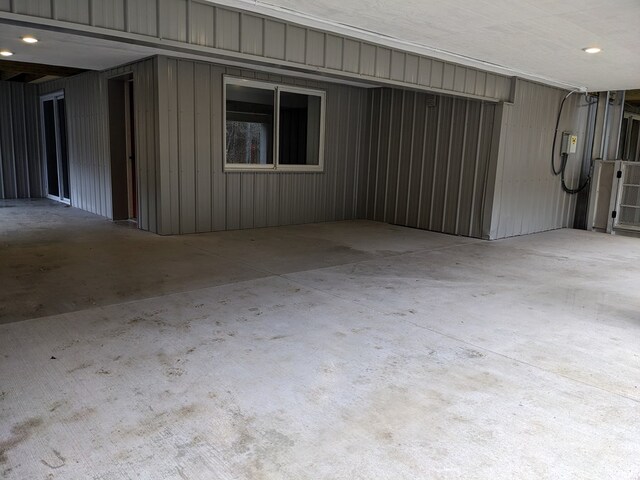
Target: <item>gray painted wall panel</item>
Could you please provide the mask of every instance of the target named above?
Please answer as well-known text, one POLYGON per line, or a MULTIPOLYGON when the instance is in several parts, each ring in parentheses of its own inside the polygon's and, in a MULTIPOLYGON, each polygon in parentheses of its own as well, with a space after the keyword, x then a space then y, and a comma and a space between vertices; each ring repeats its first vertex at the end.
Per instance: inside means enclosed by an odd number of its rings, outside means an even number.
POLYGON ((368 76, 374 76, 376 71, 376 46, 374 45, 362 43, 360 47, 359 72, 360 74, 368 76))
MULTIPOLYGON (((156 126, 156 74, 155 58, 101 73, 90 72, 66 79, 61 79, 39 85, 39 95, 64 90, 65 97, 70 177, 71 205, 110 218, 112 217, 111 176, 109 147, 107 79, 111 76, 133 73, 134 77, 135 124, 136 138, 136 155, 138 169, 139 224, 141 228, 155 231, 157 225, 156 216, 156 144, 158 136, 156 126)), ((40 147, 40 139, 35 143, 40 147)))
POLYGON ((327 68, 335 70, 343 70, 343 38, 334 35, 328 34, 327 33, 326 38, 325 64, 327 68))
POLYGON ((108 145, 108 108, 105 76, 94 71, 77 76, 46 83, 40 85, 40 95, 64 89, 65 95, 66 118, 68 137, 68 150, 71 204, 84 210, 111 218, 110 159, 108 145))
MULTIPOLYGON (((95 25, 112 30, 111 39, 126 42, 137 41, 123 34, 121 30, 147 36, 146 42, 156 43, 160 48, 188 48, 192 43, 198 46, 197 53, 235 57, 246 61, 246 55, 278 60, 277 64, 288 66, 305 66, 312 71, 320 69, 324 73, 349 78, 359 76, 367 80, 398 86, 398 84, 417 85, 425 89, 485 97, 490 100, 510 100, 512 80, 508 77, 494 74, 484 83, 482 78, 477 78, 481 85, 472 86, 466 79, 480 70, 422 56, 342 36, 319 31, 289 22, 279 22, 269 17, 211 4, 201 0, 126 0, 126 16, 123 7, 123 0, 55 0, 54 4, 60 7, 51 12, 51 0, 23 0, 14 2, 15 13, 33 17, 24 20, 38 23, 38 17, 52 18, 56 16, 59 21, 58 27, 69 29, 76 25, 95 25), (180 47, 163 43, 162 38, 184 44, 180 47), (416 74, 416 58, 419 66, 416 74)), ((104 36, 105 31, 95 33, 104 36)))
POLYGON ((410 84, 418 83, 419 57, 411 54, 407 54, 405 60, 405 66, 404 81, 410 84))
POLYGON ((55 10, 55 19, 66 21, 77 23, 86 24, 90 24, 90 0, 54 0, 53 3, 55 10))
POLYGON ((405 77, 405 69, 406 57, 405 53, 397 51, 392 51, 391 56, 391 64, 390 79, 398 81, 404 81, 405 77))
POLYGON ((305 42, 306 29, 288 24, 286 25, 286 40, 285 57, 287 61, 303 64, 305 63, 305 55, 306 53, 305 42))
POLYGON ((161 91, 160 118, 161 132, 160 171, 170 176, 169 181, 161 183, 160 197, 168 199, 169 205, 162 205, 171 212, 159 231, 165 234, 243 228, 356 218, 356 177, 359 166, 359 129, 367 93, 364 89, 316 82, 223 67, 192 61, 160 58, 158 83, 165 91, 161 91), (246 172, 223 172, 223 159, 222 84, 223 74, 232 74, 250 78, 258 78, 323 89, 327 92, 325 169, 324 173, 246 172))
POLYGON ((190 8, 190 33, 191 43, 203 46, 215 47, 215 7, 212 5, 208 5, 196 2, 192 2, 190 8))
MULTIPOLYGON (((343 70, 347 72, 358 73, 359 71, 361 58, 360 55, 360 51, 361 43, 354 40, 343 38, 343 50, 342 54, 343 64, 343 70)), ((367 61, 366 57, 363 61, 367 61)))
POLYGON ((216 37, 216 48, 233 51, 240 51, 240 14, 234 11, 222 9, 216 9, 216 13, 215 17, 216 21, 215 31, 216 37))
POLYGON ((431 67, 430 86, 441 89, 444 88, 444 63, 440 61, 436 60, 432 60, 431 67))
POLYGON ((127 13, 128 31, 144 35, 153 36, 157 36, 158 14, 156 0, 127 0, 127 13))
MULTIPOLYGON (((532 82, 518 80, 514 105, 505 105, 501 128, 502 134, 497 166, 496 183, 490 234, 490 238, 500 238, 531 233, 558 228, 569 227, 573 224, 576 197, 562 192, 559 178, 551 175, 550 154, 557 112, 562 98, 568 92, 532 82)), ((558 132, 571 131, 579 137, 577 154, 570 156, 566 176, 569 186, 575 187, 579 177, 587 126, 588 108, 582 96, 574 95, 567 100, 558 132)), ((558 166, 561 159, 555 158, 558 166)))
POLYGON ((51 18, 52 16, 51 4, 50 0, 20 0, 16 1, 14 0, 14 9, 16 13, 40 17, 51 18))
POLYGON ((266 57, 284 60, 285 56, 285 43, 286 27, 284 23, 266 19, 265 22, 265 43, 264 47, 265 49, 264 53, 266 57))
POLYGON ((481 237, 482 208, 476 198, 484 193, 484 171, 490 160, 490 146, 492 139, 492 129, 487 127, 492 121, 496 105, 475 100, 449 97, 437 97, 437 106, 431 106, 434 98, 423 93, 392 89, 377 89, 369 93, 373 114, 369 126, 369 171, 366 217, 370 219, 455 234, 481 237))
POLYGON ((126 27, 125 22, 125 0, 93 0, 92 9, 93 19, 93 23, 95 26, 124 31, 126 27))
POLYGON ((212 164, 211 145, 211 133, 212 129, 210 112, 211 98, 211 70, 209 65, 197 63, 195 67, 194 74, 195 118, 194 135, 196 176, 195 189, 197 210, 196 211, 196 232, 206 232, 212 230, 211 168, 212 164))
POLYGON ((241 30, 242 34, 241 39, 241 44, 242 52, 253 55, 263 56, 263 44, 264 32, 263 19, 252 15, 242 14, 241 19, 242 25, 241 30))
POLYGON ((7 12, 11 11, 11 0, 0 0, 0 11, 7 11, 7 12))
POLYGON ((317 66, 324 66, 325 56, 324 48, 325 44, 325 34, 314 30, 308 30, 307 33, 306 56, 306 61, 308 65, 317 66))
POLYGON ((391 66, 391 50, 387 48, 381 47, 377 47, 376 56, 376 61, 375 76, 381 78, 390 78, 391 66))
POLYGON ((160 12, 159 16, 160 22, 160 38, 164 38, 183 42, 187 42, 187 33, 188 27, 187 14, 188 4, 187 0, 160 0, 160 12))

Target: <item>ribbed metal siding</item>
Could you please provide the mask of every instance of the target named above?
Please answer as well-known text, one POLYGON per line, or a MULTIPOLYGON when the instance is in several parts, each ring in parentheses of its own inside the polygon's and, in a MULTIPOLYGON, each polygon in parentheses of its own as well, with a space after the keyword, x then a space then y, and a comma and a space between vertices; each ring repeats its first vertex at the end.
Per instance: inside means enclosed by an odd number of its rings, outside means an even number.
POLYGON ((205 63, 159 57, 160 131, 160 232, 165 234, 198 232, 282 225, 356 218, 356 198, 358 160, 360 156, 360 128, 364 114, 366 91, 358 88, 328 84, 218 66, 205 63), (325 168, 323 173, 247 172, 223 172, 223 130, 222 81, 225 74, 309 87, 326 90, 326 117, 325 168))
POLYGON ((435 97, 423 93, 396 89, 377 89, 369 93, 369 132, 366 136, 365 154, 369 161, 366 166, 367 174, 361 177, 362 189, 359 196, 359 205, 364 205, 364 216, 369 219, 453 234, 481 237, 482 209, 486 174, 493 132, 495 105, 474 100, 449 97, 435 97))
MULTIPOLYGON (((559 177, 552 176, 550 163, 551 149, 557 113, 562 97, 568 92, 528 81, 518 80, 514 105, 505 105, 501 131, 501 142, 498 161, 491 233, 491 238, 501 238, 572 226, 574 214, 576 195, 568 195, 562 191, 559 177)), ((558 132, 559 143, 562 131, 571 131, 579 137, 578 152, 570 157, 566 173, 567 183, 571 186, 577 185, 584 151, 588 114, 588 108, 582 96, 577 94, 570 97, 566 102, 558 132)), ((558 155, 555 160, 558 167, 560 162, 558 155)))
POLYGON ((13 198, 33 198, 43 196, 42 171, 40 164, 40 156, 38 147, 39 141, 37 90, 35 86, 12 82, 0 82, 0 198, 4 199, 13 198))
POLYGON ((44 94, 64 90, 67 122, 71 205, 112 219, 111 177, 108 128, 108 103, 107 82, 109 77, 130 73, 134 74, 134 88, 137 160, 138 164, 139 225, 142 229, 155 231, 157 227, 156 216, 156 149, 157 141, 156 128, 157 116, 156 75, 155 58, 101 73, 90 72, 66 79, 60 79, 40 85, 39 94, 44 94))
POLYGON ((108 116, 107 93, 105 79, 100 73, 90 72, 66 79, 62 79, 40 85, 40 95, 64 89, 65 99, 71 204, 76 207, 108 218, 112 217, 111 201, 110 162, 108 144, 108 116))
MULTIPOLYGON (((124 41, 132 41, 123 35, 123 31, 149 37, 145 41, 155 40, 160 44, 163 39, 185 44, 193 44, 204 48, 197 52, 256 60, 271 59, 281 64, 350 77, 358 77, 378 82, 433 90, 462 95, 478 96, 494 100, 510 100, 512 78, 426 57, 277 20, 257 14, 245 12, 199 0, 22 0, 6 3, 0 2, 0 10, 10 11, 13 3, 13 13, 60 20, 65 22, 111 29, 114 36, 124 41)), ((170 44, 164 43, 163 47, 172 48, 170 44)))

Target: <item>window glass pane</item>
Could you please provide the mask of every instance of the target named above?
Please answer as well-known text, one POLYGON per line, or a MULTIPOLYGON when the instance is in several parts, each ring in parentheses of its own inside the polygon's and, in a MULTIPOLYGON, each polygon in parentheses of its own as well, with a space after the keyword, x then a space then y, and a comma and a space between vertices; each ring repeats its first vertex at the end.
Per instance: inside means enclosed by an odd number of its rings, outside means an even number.
POLYGON ((319 165, 320 130, 321 112, 321 96, 281 91, 280 96, 279 141, 279 163, 285 165, 319 165))
POLYGON ((226 163, 231 164, 264 165, 273 164, 274 97, 274 90, 227 84, 226 89, 226 163))

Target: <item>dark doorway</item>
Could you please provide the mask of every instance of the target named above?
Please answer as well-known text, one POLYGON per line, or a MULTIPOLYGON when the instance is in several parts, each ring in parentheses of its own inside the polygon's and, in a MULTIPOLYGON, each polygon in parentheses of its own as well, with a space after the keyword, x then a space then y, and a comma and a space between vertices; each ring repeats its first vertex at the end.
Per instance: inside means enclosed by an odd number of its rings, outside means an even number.
POLYGON ((137 222, 137 174, 135 152, 134 90, 131 75, 110 79, 108 83, 109 105, 109 122, 113 219, 137 222))
POLYGON ((67 148, 66 115, 64 92, 58 92, 41 97, 41 109, 44 165, 46 174, 47 197, 66 203, 70 203, 70 175, 67 148))

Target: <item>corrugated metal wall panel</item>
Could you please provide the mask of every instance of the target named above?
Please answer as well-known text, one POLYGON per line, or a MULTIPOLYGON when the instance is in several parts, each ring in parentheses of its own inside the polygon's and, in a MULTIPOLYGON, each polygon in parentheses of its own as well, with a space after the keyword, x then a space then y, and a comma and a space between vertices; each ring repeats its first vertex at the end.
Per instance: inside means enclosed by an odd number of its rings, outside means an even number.
POLYGON ((303 64, 305 63, 306 47, 305 48, 306 40, 306 29, 292 25, 287 24, 286 29, 286 38, 285 57, 287 61, 303 64))
POLYGON ((242 14, 241 19, 241 51, 248 54, 260 56, 263 56, 264 21, 262 18, 252 15, 242 14))
POLYGON ((477 199, 485 184, 484 174, 489 160, 489 150, 493 131, 485 125, 492 122, 495 105, 474 100, 448 97, 437 97, 437 106, 433 106, 433 97, 424 93, 391 89, 376 89, 368 94, 373 114, 369 119, 367 141, 362 143, 369 159, 366 218, 453 234, 481 237, 482 208, 477 199))
POLYGON ((240 13, 235 11, 217 8, 215 17, 216 21, 215 27, 216 43, 216 47, 220 49, 232 51, 240 51, 240 13))
POLYGON ((21 0, 13 2, 15 12, 21 14, 30 15, 39 17, 52 18, 51 1, 49 0, 21 0))
POLYGON ((124 31, 126 27, 125 22, 125 0, 93 0, 92 6, 93 24, 98 27, 124 31))
POLYGON ((325 34, 314 30, 308 30, 307 34, 306 55, 306 63, 313 66, 324 66, 325 56, 325 34))
POLYGON ((108 146, 108 115, 105 77, 99 73, 91 72, 74 77, 54 81, 40 85, 40 95, 64 89, 65 95, 66 121, 67 125, 71 204, 84 210, 111 218, 110 162, 108 146))
POLYGON ((12 82, 0 82, 0 199, 7 198, 32 198, 44 196, 40 158, 38 146, 39 142, 38 104, 37 91, 35 86, 12 82))
POLYGON ((93 25, 113 30, 114 38, 127 43, 132 40, 122 34, 122 30, 153 37, 160 47, 162 38, 184 43, 184 49, 192 44, 211 49, 211 54, 226 53, 246 59, 247 55, 279 60, 292 66, 306 65, 310 71, 320 69, 325 73, 350 77, 354 74, 384 83, 418 85, 425 88, 460 94, 485 97, 492 100, 510 101, 512 78, 496 74, 479 75, 480 70, 415 54, 305 27, 289 22, 279 22, 262 15, 211 4, 202 0, 128 0, 123 4, 123 0, 53 0, 54 10, 50 9, 52 0, 23 0, 14 2, 14 13, 56 19, 64 22, 67 29, 70 24, 93 25))
MULTIPOLYGON (((39 85, 39 95, 63 90, 65 95, 70 181, 71 205, 112 219, 111 175, 108 122, 108 99, 107 82, 109 77, 133 73, 134 79, 134 90, 136 149, 136 159, 138 163, 138 193, 139 205, 138 220, 140 228, 154 232, 157 227, 156 184, 157 114, 156 59, 150 59, 104 72, 90 72, 66 79, 61 79, 39 85)), ((33 139, 35 145, 40 145, 40 139, 33 139)), ((33 117, 38 118, 38 113, 32 113, 33 117)))
POLYGON ((75 23, 90 24, 90 0, 53 0, 54 11, 56 19, 75 23))
POLYGON ((212 5, 207 5, 200 3, 192 2, 190 6, 190 42, 202 46, 215 47, 215 7, 212 5))
POLYGON ((160 20, 160 33, 159 37, 182 42, 187 42, 188 37, 187 33, 189 25, 187 11, 189 2, 186 0, 160 0, 160 11, 158 17, 160 20))
POLYGON ((159 156, 162 174, 160 197, 167 202, 161 207, 171 213, 161 212, 164 221, 159 231, 165 234, 257 227, 356 218, 356 194, 360 152, 360 129, 367 94, 364 89, 241 70, 186 60, 180 60, 160 57, 159 64, 161 147, 159 156), (222 82, 224 74, 241 76, 323 89, 327 95, 326 116, 325 169, 323 173, 263 172, 223 172, 223 153, 222 82))
POLYGON ((286 26, 284 23, 266 19, 265 22, 265 38, 264 53, 266 57, 283 60, 285 57, 285 46, 286 42, 285 35, 286 26))
POLYGON ((126 18, 127 24, 127 30, 131 32, 149 36, 158 36, 158 19, 157 0, 126 0, 127 8, 127 14, 126 18))
MULTIPOLYGON (((498 158, 495 195, 493 205, 494 216, 490 233, 491 238, 501 238, 572 226, 576 197, 561 191, 560 178, 551 174, 550 157, 557 112, 565 91, 531 82, 518 80, 514 105, 505 105, 501 131, 502 141, 498 158)), ((567 184, 574 187, 578 181, 584 149, 588 115, 588 107, 581 96, 575 94, 567 100, 558 131, 558 142, 562 131, 570 131, 579 137, 578 152, 570 157, 566 173, 567 184)), ((561 159, 555 158, 558 166, 561 159)))

